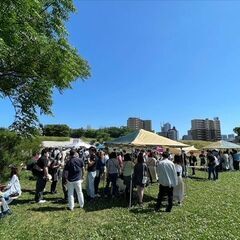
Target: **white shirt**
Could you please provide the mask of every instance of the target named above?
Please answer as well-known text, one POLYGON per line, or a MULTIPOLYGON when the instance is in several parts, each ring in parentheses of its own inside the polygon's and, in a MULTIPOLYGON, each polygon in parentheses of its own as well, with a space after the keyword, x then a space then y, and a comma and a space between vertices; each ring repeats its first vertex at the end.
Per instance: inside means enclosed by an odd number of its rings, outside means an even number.
POLYGON ((157 171, 159 184, 163 185, 164 186, 173 187, 177 186, 178 182, 177 175, 174 163, 168 159, 164 158, 166 159, 161 160, 157 166, 157 171))
POLYGON ((7 187, 9 194, 9 195, 17 193, 20 195, 21 195, 21 188, 19 180, 20 179, 16 176, 18 175, 13 175, 10 181, 7 186, 7 187))

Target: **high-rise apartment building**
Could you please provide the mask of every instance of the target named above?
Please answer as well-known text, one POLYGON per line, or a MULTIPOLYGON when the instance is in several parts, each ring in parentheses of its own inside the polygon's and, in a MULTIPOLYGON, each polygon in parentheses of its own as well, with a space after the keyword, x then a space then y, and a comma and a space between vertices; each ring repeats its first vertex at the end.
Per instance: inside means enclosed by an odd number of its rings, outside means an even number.
POLYGON ((220 122, 219 118, 214 118, 213 120, 205 119, 193 119, 191 122, 191 128, 190 133, 193 140, 197 140, 214 141, 221 140, 221 131, 220 122))
POLYGON ((143 120, 143 129, 148 131, 152 131, 152 121, 150 120, 143 120))
POLYGON ((176 128, 174 126, 173 128, 168 130, 168 132, 167 137, 173 140, 176 140, 177 142, 178 138, 178 132, 176 128))
POLYGON ((159 135, 169 138, 173 140, 178 140, 178 132, 176 128, 175 127, 171 128, 171 124, 170 123, 166 123, 162 126, 161 127, 161 133, 160 131, 159 135))
POLYGON ((148 131, 152 131, 152 124, 151 120, 143 120, 139 118, 131 117, 129 119, 128 117, 127 123, 127 127, 134 130, 138 130, 143 129, 148 131))

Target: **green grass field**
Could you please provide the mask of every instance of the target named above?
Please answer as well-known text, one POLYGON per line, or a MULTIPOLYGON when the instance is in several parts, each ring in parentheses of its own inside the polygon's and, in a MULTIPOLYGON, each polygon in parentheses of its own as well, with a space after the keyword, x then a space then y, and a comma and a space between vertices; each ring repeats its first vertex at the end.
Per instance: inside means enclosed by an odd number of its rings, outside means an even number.
MULTIPOLYGON (((46 240, 57 239, 117 239, 195 239, 240 239, 239 229, 240 223, 239 213, 240 211, 240 172, 228 172, 220 173, 220 181, 207 181, 205 173, 197 171, 197 176, 200 179, 187 179, 187 194, 183 206, 174 206, 171 213, 160 212, 156 213, 154 211, 155 200, 158 192, 158 185, 154 184, 146 189, 145 194, 145 201, 143 209, 136 207, 136 206, 129 210, 123 199, 116 199, 112 200, 104 199, 100 199, 93 203, 86 203, 84 209, 80 209, 78 205, 73 212, 67 211, 66 204, 58 203, 56 200, 62 197, 60 186, 59 187, 59 194, 55 195, 46 194, 45 197, 49 202, 41 205, 33 202, 35 182, 28 180, 29 173, 22 171, 21 178, 23 191, 23 195, 18 199, 11 206, 13 214, 0 220, 0 239, 21 239, 25 240, 36 239, 42 239, 46 240)), ((49 190, 49 182, 46 189, 49 190)))

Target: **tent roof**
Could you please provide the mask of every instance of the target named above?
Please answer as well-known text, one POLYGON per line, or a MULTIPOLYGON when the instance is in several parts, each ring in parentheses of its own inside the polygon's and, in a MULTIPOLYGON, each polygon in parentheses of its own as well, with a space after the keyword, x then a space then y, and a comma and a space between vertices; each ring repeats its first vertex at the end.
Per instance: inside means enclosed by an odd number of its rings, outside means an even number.
POLYGON ((240 149, 240 145, 229 142, 222 140, 220 141, 218 141, 211 144, 203 148, 206 149, 240 149))
POLYGON ((185 147, 189 146, 180 142, 174 141, 170 139, 163 137, 151 132, 141 129, 122 137, 120 137, 109 142, 106 142, 106 144, 111 145, 121 145, 140 146, 160 146, 179 147, 185 147))
POLYGON ((193 146, 189 146, 191 147, 186 147, 181 150, 183 150, 187 152, 192 152, 190 151, 196 152, 200 150, 198 149, 193 146))

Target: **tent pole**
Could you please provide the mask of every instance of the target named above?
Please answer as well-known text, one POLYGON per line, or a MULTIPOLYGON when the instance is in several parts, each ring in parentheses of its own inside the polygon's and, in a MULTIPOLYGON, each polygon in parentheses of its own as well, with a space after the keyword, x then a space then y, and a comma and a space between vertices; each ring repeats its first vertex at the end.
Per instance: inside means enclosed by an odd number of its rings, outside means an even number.
POLYGON ((184 153, 182 149, 184 149, 182 147, 180 148, 181 150, 182 159, 183 163, 183 167, 184 171, 182 172, 184 172, 185 184, 185 196, 187 196, 187 168, 184 157, 184 153))

